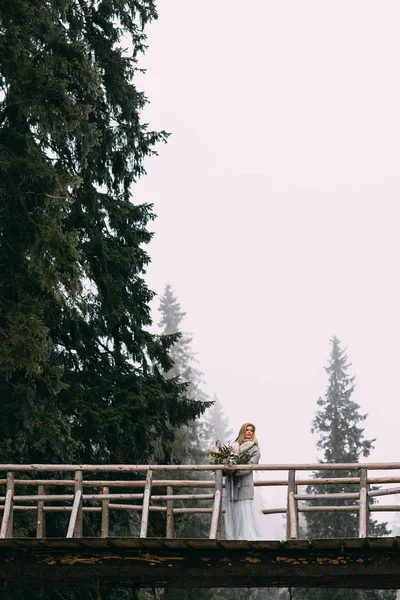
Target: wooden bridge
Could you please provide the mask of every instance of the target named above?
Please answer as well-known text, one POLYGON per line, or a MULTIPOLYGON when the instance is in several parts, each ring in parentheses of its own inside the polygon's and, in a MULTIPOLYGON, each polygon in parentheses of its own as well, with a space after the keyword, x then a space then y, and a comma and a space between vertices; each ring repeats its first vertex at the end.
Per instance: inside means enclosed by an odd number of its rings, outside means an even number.
POLYGON ((210 588, 215 587, 297 587, 400 588, 400 537, 375 538, 367 537, 370 512, 399 511, 400 505, 376 502, 386 496, 400 494, 400 463, 372 464, 295 464, 243 466, 234 468, 261 472, 263 478, 254 483, 268 490, 275 487, 285 490, 283 507, 268 507, 268 492, 265 496, 264 519, 277 512, 286 515, 286 540, 225 540, 223 534, 223 466, 201 465, 0 465, 0 487, 0 510, 2 514, 0 533, 0 582, 14 581, 31 585, 49 583, 100 588, 109 586, 210 588), (353 511, 359 514, 359 537, 350 539, 299 539, 299 514, 309 511, 353 511), (209 515, 209 538, 184 539, 175 535, 175 518, 185 514, 195 519, 200 515, 209 515), (116 537, 110 517, 116 510, 135 515, 129 537, 116 537), (344 484, 352 491, 339 494, 307 494, 301 488, 309 486, 344 484), (65 532, 62 537, 46 537, 46 521, 51 513, 60 513, 58 525, 65 522, 65 532), (165 537, 150 537, 153 517, 160 520, 160 512, 165 526, 165 537), (36 537, 15 537, 23 525, 28 532, 27 522, 34 526, 36 537), (312 471, 327 471, 327 478, 313 478, 312 471), (209 472, 213 478, 204 479, 209 472), (186 478, 176 479, 184 473, 186 478), (319 502, 328 501, 323 507, 319 502), (29 513, 34 517, 26 520, 29 513))

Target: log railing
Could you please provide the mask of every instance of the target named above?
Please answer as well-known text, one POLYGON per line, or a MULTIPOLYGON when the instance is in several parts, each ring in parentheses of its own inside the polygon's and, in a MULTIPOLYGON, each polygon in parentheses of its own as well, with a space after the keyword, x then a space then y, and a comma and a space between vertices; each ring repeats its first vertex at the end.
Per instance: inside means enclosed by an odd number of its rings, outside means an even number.
MULTIPOLYGON (((100 536, 106 538, 110 536, 110 512, 117 510, 133 511, 141 514, 139 537, 146 538, 152 512, 163 512, 166 517, 166 538, 175 537, 175 515, 189 515, 210 514, 209 538, 216 539, 221 538, 223 506, 223 471, 227 467, 204 465, 22 465, 2 464, 0 468, 0 504, 1 525, 0 538, 13 538, 13 524, 15 515, 22 511, 34 511, 37 515, 36 538, 44 538, 46 534, 46 512, 66 512, 71 514, 65 536, 68 538, 84 536, 84 513, 101 513, 100 536), (164 474, 176 476, 182 472, 190 474, 185 479, 159 478, 164 474), (208 472, 214 473, 213 479, 198 479, 199 474, 208 472), (35 488, 36 493, 26 493, 31 488, 35 488), (118 489, 129 490, 119 494, 118 489), (53 493, 56 488, 62 493, 53 493), (190 493, 181 490, 195 490, 190 493), (203 488, 208 493, 200 493, 203 488)), ((255 480, 255 485, 267 488, 284 486, 287 490, 286 507, 270 508, 267 493, 264 499, 266 506, 263 511, 264 515, 287 513, 287 539, 297 539, 299 535, 299 513, 309 512, 344 511, 359 512, 359 538, 368 537, 369 514, 374 511, 400 511, 400 504, 374 504, 374 499, 384 496, 400 494, 400 478, 400 463, 381 463, 351 464, 321 464, 243 465, 229 470, 250 470, 271 474, 278 471, 288 472, 283 478, 255 480), (309 494, 298 489, 304 486, 325 486, 334 485, 357 487, 357 491, 334 493, 309 494), (312 477, 312 471, 327 471, 327 477, 312 477), (315 501, 328 501, 323 505, 314 505, 315 501), (335 472, 335 476, 329 476, 329 472, 335 472), (343 471, 343 478, 337 475, 343 471), (308 476, 301 475, 308 471, 308 476)))

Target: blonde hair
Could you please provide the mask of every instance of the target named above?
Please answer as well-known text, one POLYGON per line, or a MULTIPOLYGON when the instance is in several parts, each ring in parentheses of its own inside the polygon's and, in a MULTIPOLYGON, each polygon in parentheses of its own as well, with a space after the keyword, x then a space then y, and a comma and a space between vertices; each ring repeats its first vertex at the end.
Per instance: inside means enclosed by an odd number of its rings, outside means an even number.
POLYGON ((256 429, 254 424, 252 423, 247 422, 242 425, 240 429, 237 437, 235 441, 236 442, 240 444, 242 444, 246 439, 246 430, 249 425, 253 428, 253 436, 252 440, 254 444, 258 446, 258 442, 255 436, 255 433, 256 429))

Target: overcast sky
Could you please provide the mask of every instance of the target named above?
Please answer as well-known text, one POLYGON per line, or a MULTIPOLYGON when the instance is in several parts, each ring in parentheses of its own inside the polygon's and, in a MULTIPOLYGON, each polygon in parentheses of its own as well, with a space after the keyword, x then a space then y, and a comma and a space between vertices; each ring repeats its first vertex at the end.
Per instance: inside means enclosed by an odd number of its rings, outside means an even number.
POLYGON ((318 397, 325 393, 329 338, 335 333, 347 348, 358 383, 353 397, 368 414, 366 435, 377 439, 370 461, 399 461, 399 428, 400 250, 399 221, 400 162, 399 1, 360 0, 255 0, 245 3, 234 0, 158 0, 159 20, 148 28, 149 49, 143 63, 148 73, 139 81, 151 102, 144 115, 152 127, 172 132, 168 145, 159 147, 159 156, 146 162, 148 174, 136 188, 136 201, 154 203, 158 218, 154 225, 155 237, 149 248, 152 260, 147 281, 158 294, 170 282, 187 314, 183 327, 194 335, 194 346, 210 394, 217 393, 235 430, 245 421, 255 421, 264 463, 315 462, 318 455, 310 428, 318 397))

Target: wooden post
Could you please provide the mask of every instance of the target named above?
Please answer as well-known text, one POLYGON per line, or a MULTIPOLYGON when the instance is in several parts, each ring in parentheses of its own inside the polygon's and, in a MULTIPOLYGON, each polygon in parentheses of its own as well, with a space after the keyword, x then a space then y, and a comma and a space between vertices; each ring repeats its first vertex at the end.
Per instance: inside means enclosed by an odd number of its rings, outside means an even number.
POLYGON ((360 487, 359 510, 359 537, 364 538, 368 536, 369 514, 368 484, 367 479, 367 469, 363 468, 360 471, 360 487))
POLYGON ((217 539, 218 526, 220 518, 221 509, 222 493, 222 488, 223 478, 221 469, 215 472, 215 489, 214 502, 211 522, 209 538, 212 539, 217 539))
POLYGON ((298 539, 298 530, 297 507, 296 509, 297 502, 295 498, 296 485, 295 480, 295 470, 289 470, 288 477, 288 486, 287 509, 287 539, 298 539))
POLYGON ((222 497, 221 499, 221 506, 219 514, 218 524, 217 531, 217 539, 221 539, 222 533, 222 519, 223 515, 222 504, 222 497))
POLYGON ((76 532, 78 519, 79 510, 82 506, 82 491, 77 489, 75 496, 70 518, 69 525, 66 537, 69 538, 75 537, 79 537, 76 532))
POLYGON ((0 539, 12 537, 13 529, 13 507, 14 485, 14 472, 7 472, 7 487, 6 496, 3 515, 0 532, 0 539))
MULTIPOLYGON (((175 526, 174 521, 173 510, 174 500, 169 500, 167 501, 166 524, 166 538, 175 538, 175 526)), ((167 495, 173 495, 173 486, 167 486, 167 495)))
MULTIPOLYGON (((41 539, 45 537, 45 520, 44 501, 39 499, 38 504, 37 527, 36 533, 36 537, 41 539)), ((38 485, 38 495, 45 495, 45 489, 44 485, 38 485)))
POLYGON ((74 537, 83 537, 83 514, 82 509, 83 479, 83 474, 81 470, 75 471, 74 484, 75 500, 77 495, 79 496, 79 502, 77 502, 77 509, 76 520, 74 530, 74 537), (80 494, 77 493, 80 492, 80 494))
POLYGON ((142 516, 140 531, 140 537, 143 538, 147 537, 148 521, 150 501, 151 492, 152 474, 152 469, 147 470, 146 479, 144 490, 142 516))
MULTIPOLYGON (((110 499, 102 499, 102 512, 101 533, 101 537, 106 539, 109 535, 109 509, 110 499)), ((109 494, 109 487, 102 487, 102 494, 109 494)))

